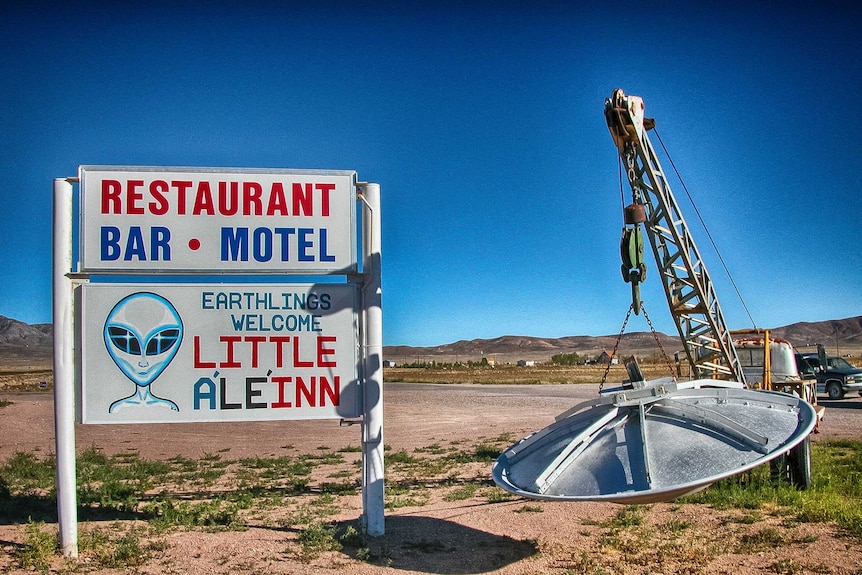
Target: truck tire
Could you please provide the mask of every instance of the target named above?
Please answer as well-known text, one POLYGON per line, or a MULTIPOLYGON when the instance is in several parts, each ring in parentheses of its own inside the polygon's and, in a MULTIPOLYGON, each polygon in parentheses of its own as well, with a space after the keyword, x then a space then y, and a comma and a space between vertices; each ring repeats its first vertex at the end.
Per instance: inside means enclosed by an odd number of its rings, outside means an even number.
POLYGON ((826 384, 826 391, 830 399, 836 400, 844 398, 844 392, 842 386, 837 382, 832 381, 826 384))
POLYGON ((810 488, 812 483, 811 476, 811 451, 810 436, 807 436, 802 442, 788 452, 787 459, 790 481, 796 488, 802 490, 810 488))
POLYGON ((811 457, 810 436, 807 436, 800 444, 770 461, 770 472, 771 480, 776 483, 788 482, 798 489, 802 490, 810 488, 812 483, 811 476, 811 457))

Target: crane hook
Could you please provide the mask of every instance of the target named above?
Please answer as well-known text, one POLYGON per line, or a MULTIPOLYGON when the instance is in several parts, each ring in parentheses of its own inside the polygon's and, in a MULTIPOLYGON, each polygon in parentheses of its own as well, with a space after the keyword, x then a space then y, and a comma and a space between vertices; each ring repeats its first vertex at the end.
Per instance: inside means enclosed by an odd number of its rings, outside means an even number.
POLYGON ((620 248, 622 260, 621 270, 624 281, 632 284, 632 304, 634 313, 638 316, 641 306, 639 284, 646 280, 646 265, 644 261, 644 240, 639 223, 646 222, 645 210, 642 204, 633 204, 624 208, 625 223, 635 227, 623 227, 620 248))

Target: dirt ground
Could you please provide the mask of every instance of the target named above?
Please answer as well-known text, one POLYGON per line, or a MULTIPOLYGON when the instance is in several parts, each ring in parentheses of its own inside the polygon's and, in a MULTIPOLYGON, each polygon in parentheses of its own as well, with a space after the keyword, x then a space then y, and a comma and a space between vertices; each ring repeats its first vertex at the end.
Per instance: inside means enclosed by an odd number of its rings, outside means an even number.
MULTIPOLYGON (((309 560, 286 551, 296 542, 296 530, 255 524, 245 531, 210 532, 200 529, 168 533, 164 551, 136 568, 93 570, 73 560, 58 560, 54 568, 65 572, 208 574, 248 573, 453 574, 496 573, 503 575, 557 573, 702 573, 706 574, 803 573, 860 574, 860 544, 829 523, 795 523, 779 513, 760 512, 754 521, 744 520, 752 514, 739 509, 719 511, 704 505, 665 503, 643 507, 644 526, 617 534, 606 525, 624 509, 619 504, 546 502, 515 498, 495 503, 476 498, 451 502, 440 493, 418 506, 401 507, 386 513, 385 536, 366 540, 371 559, 349 551, 329 551, 309 560), (769 528, 781 529, 782 538, 743 549, 737 543, 750 534, 774 533, 769 528), (686 525, 678 537, 667 534, 673 525, 686 525), (636 541, 661 533, 660 542, 636 541), (632 537, 610 544, 609 538, 632 537)), ((440 385, 394 383, 386 384, 384 441, 391 453, 507 435, 518 439, 551 423, 556 415, 598 392, 597 385, 440 385)), ((76 426, 76 444, 79 450, 94 445, 110 455, 134 448, 144 458, 199 457, 221 451, 232 458, 276 456, 285 443, 306 452, 359 445, 359 427, 340 426, 337 421, 204 424, 76 426)), ((0 399, 13 402, 0 410, 0 463, 18 452, 49 454, 54 450, 52 394, 0 392, 0 399)), ((827 415, 814 441, 836 438, 862 439, 862 398, 854 397, 838 402, 823 401, 827 415)), ((23 526, 0 518, 0 544, 7 555, 0 568, 15 574, 10 552, 23 541, 23 526)), ((362 513, 359 496, 339 498, 341 508, 333 520, 351 524, 362 513)))

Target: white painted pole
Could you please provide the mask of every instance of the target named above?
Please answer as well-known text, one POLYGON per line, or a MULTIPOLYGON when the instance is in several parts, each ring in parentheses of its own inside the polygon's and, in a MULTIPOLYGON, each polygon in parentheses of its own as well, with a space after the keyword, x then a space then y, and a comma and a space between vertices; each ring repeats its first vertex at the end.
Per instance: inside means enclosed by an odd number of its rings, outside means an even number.
POLYGON ((365 533, 370 536, 382 536, 384 532, 384 451, 383 428, 383 363, 381 260, 381 227, 380 184, 367 183, 361 191, 365 201, 363 216, 363 272, 362 303, 365 332, 364 338, 363 369, 364 378, 363 389, 364 416, 362 424, 363 448, 363 525, 365 533))
POLYGON ((73 299, 71 275, 72 269, 72 229, 73 179, 58 178, 54 180, 53 247, 53 325, 54 331, 53 360, 55 427, 57 496, 58 520, 61 550, 65 557, 78 557, 78 540, 76 481, 74 364, 73 347, 73 299))

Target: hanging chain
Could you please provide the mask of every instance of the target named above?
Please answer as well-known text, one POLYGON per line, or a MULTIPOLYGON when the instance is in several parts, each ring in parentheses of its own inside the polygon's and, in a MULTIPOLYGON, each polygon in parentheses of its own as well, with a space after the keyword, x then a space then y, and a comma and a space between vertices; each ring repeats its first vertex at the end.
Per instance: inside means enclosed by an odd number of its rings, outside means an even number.
MULTIPOLYGON (((610 360, 615 357, 622 338, 634 307, 632 303, 629 308, 617 338, 607 365, 601 380, 599 388, 601 394, 612 364, 610 360)), ((657 333, 646 311, 645 307, 641 303, 641 309, 649 327, 653 337, 670 372, 671 376, 675 377, 675 372, 673 363, 661 343, 657 333)))
POLYGON ((658 335, 645 309, 641 303, 641 309, 658 347, 670 371, 671 376, 675 377, 675 371, 672 363, 664 348, 660 342, 658 335))
POLYGON ((629 308, 617 338, 612 352, 600 383, 599 389, 599 393, 601 393, 611 366, 611 359, 615 357, 622 337, 624 333, 632 312, 634 308, 634 304, 630 304, 629 308))

